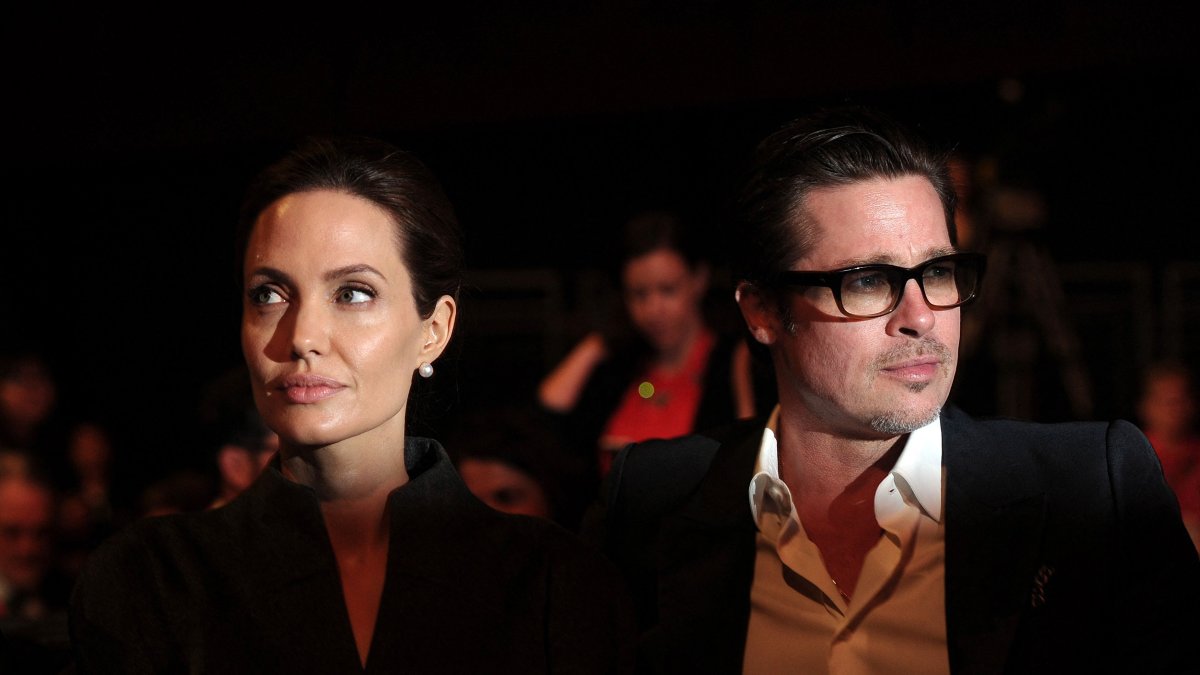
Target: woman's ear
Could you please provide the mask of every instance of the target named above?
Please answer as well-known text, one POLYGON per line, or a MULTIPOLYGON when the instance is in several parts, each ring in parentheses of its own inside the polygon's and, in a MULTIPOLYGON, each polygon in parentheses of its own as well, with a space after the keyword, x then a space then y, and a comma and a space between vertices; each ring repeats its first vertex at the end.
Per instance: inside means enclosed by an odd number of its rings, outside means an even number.
POLYGON ((750 282, 744 281, 738 283, 735 292, 735 297, 750 333, 757 342, 768 346, 774 343, 780 327, 778 312, 772 303, 771 299, 764 294, 762 290, 750 282))
POLYGON ((425 336, 425 340, 419 353, 419 361, 424 362, 432 362, 438 358, 448 344, 453 332, 456 319, 456 302, 452 297, 444 295, 437 302, 432 313, 423 321, 425 336))

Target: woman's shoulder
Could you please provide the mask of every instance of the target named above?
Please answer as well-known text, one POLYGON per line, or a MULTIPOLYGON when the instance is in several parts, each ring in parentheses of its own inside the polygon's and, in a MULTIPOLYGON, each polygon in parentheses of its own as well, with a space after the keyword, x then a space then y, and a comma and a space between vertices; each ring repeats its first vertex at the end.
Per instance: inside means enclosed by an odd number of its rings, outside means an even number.
POLYGON ((216 510, 203 512, 145 516, 115 532, 90 553, 84 571, 84 579, 101 577, 109 581, 122 577, 128 577, 144 583, 151 569, 166 564, 177 566, 181 561, 199 556, 206 544, 219 545, 222 541, 229 542, 230 538, 217 535, 221 523, 228 519, 228 515, 216 510))

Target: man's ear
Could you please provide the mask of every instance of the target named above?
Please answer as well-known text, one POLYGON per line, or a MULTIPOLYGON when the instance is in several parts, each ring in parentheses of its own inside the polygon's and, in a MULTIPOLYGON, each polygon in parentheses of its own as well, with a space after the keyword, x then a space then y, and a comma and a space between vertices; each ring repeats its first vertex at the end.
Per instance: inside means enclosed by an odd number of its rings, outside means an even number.
POLYGON ((780 323, 778 312, 771 299, 759 288, 752 283, 747 281, 738 282, 735 292, 735 297, 750 333, 757 342, 769 346, 774 343, 780 329, 780 323))
POLYGON ((425 340, 419 352, 419 362, 426 362, 431 363, 437 359, 447 346, 452 335, 456 319, 456 301, 451 296, 442 296, 437 302, 433 311, 423 322, 424 326, 425 340))

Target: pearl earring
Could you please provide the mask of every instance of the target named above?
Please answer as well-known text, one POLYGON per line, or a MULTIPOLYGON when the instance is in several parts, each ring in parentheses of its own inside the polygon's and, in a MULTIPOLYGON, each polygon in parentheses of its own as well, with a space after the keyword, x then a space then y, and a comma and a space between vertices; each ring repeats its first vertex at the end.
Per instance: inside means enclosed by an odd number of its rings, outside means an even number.
POLYGON ((427 362, 422 362, 417 370, 421 377, 428 379, 434 374, 434 369, 431 363, 427 362))

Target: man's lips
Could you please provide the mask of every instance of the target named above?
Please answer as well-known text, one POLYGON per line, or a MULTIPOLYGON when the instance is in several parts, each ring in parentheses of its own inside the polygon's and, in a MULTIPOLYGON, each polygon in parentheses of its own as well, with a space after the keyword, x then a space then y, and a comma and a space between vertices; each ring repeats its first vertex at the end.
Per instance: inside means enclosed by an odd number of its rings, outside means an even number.
POLYGON ((941 361, 935 357, 923 357, 892 364, 882 368, 883 372, 891 376, 907 381, 921 381, 930 379, 940 370, 941 361))
POLYGON ((297 404, 306 404, 318 402, 334 395, 344 388, 344 385, 332 379, 317 375, 309 374, 297 374, 287 376, 278 380, 274 388, 282 392, 289 402, 297 404))

